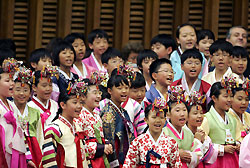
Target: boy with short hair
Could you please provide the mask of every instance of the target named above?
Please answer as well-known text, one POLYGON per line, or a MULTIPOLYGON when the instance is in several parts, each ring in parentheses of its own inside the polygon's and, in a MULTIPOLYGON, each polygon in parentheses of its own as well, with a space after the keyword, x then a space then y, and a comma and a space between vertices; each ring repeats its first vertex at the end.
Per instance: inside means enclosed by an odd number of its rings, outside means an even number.
POLYGON ((157 54, 159 58, 164 58, 169 59, 172 52, 172 51, 176 50, 176 44, 174 39, 170 36, 166 34, 159 34, 152 38, 152 39, 150 43, 152 51, 153 51, 157 54))
POLYGON ((154 51, 147 49, 146 49, 139 53, 139 54, 137 58, 137 65, 139 69, 142 73, 145 79, 146 83, 146 90, 148 91, 150 88, 153 81, 151 77, 150 76, 149 72, 149 68, 152 62, 156 60, 157 58, 158 60, 158 56, 154 51))
POLYGON ((232 73, 232 71, 230 67, 229 68, 230 58, 231 57, 233 48, 232 44, 224 40, 217 40, 210 46, 209 51, 211 55, 211 60, 214 65, 215 65, 215 69, 211 72, 210 71, 207 75, 203 76, 202 80, 203 80, 210 84, 211 85, 215 84, 214 83, 219 81, 227 76, 228 78, 232 73))
POLYGON ((53 59, 49 51, 44 48, 38 48, 40 49, 36 49, 33 51, 32 52, 30 56, 30 64, 33 71, 37 71, 40 70, 40 72, 43 68, 43 67, 48 65, 51 66, 53 61, 53 59))
POLYGON ((100 29, 95 29, 88 35, 88 39, 89 47, 92 51, 90 56, 89 57, 84 59, 83 62, 88 65, 94 68, 99 71, 101 70, 105 71, 105 69, 103 65, 102 64, 101 60, 101 56, 107 49, 109 44, 108 43, 108 36, 106 32, 104 30, 100 29))
POLYGON ((152 79, 152 80, 156 83, 151 85, 150 90, 146 92, 146 96, 147 100, 151 103, 153 103, 156 98, 164 98, 169 95, 167 95, 168 91, 168 87, 172 84, 174 77, 174 72, 172 68, 171 63, 168 59, 162 58, 163 59, 158 59, 151 63, 149 71, 152 79))

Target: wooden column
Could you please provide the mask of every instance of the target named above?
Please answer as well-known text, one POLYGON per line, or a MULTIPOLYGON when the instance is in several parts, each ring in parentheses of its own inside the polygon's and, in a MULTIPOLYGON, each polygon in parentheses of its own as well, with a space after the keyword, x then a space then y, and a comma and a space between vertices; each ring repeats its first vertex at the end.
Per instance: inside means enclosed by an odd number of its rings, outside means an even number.
POLYGON ((114 30, 113 47, 118 49, 121 50, 122 48, 122 34, 123 30, 122 32, 123 27, 122 22, 123 24, 123 8, 124 0, 119 0, 117 1, 116 2, 115 7, 115 11, 114 30))
POLYGON ((1 0, 0 3, 1 3, 0 16, 0 37, 3 38, 12 38, 13 36, 13 26, 14 20, 15 0, 1 0))
POLYGON ((122 44, 122 48, 129 40, 129 32, 130 16, 130 5, 131 1, 129 0, 124 0, 123 3, 123 16, 122 31, 122 40, 121 38, 122 44))
POLYGON ((240 25, 245 27, 246 29, 248 25, 248 0, 234 0, 233 11, 233 25, 236 26, 240 25))
POLYGON ((59 0, 58 3, 57 23, 57 32, 56 32, 58 37, 64 38, 67 34, 71 33, 71 26, 72 8, 72 0, 59 0))

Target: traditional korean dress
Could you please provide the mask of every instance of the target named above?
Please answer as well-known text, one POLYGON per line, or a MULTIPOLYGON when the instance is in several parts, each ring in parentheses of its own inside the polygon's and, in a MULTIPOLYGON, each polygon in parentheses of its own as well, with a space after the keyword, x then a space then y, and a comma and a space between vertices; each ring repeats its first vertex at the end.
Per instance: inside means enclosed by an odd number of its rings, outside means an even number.
POLYGON ((141 135, 134 140, 131 144, 124 163, 123 168, 129 168, 146 167, 146 164, 151 165, 151 168, 158 167, 170 167, 181 168, 182 166, 180 159, 178 145, 174 139, 162 132, 157 140, 158 141, 155 141, 148 130, 147 132, 141 135))
POLYGON ((93 52, 91 52, 91 55, 87 58, 83 59, 83 61, 82 61, 84 64, 94 68, 96 71, 106 71, 106 70, 103 65, 102 67, 98 62, 96 58, 97 57, 95 57, 93 52))
POLYGON ((26 149, 24 141, 24 134, 20 124, 17 118, 17 113, 13 108, 13 104, 11 101, 7 100, 7 101, 9 105, 10 109, 0 100, 0 131, 1 145, 3 149, 3 151, 2 156, 4 153, 5 159, 4 157, 2 163, 7 163, 8 167, 13 168, 25 168, 27 167, 26 162, 26 156, 25 158, 26 149))
POLYGON ((83 106, 83 108, 79 117, 79 118, 74 120, 75 123, 78 124, 83 131, 85 138, 85 146, 88 156, 86 158, 90 160, 92 168, 102 168, 109 167, 109 164, 106 156, 104 153, 104 146, 105 142, 104 137, 102 123, 102 121, 98 113, 94 112, 92 113, 85 108, 83 106))
POLYGON ((112 144, 113 148, 113 154, 107 156, 111 167, 118 167, 123 165, 129 146, 129 145, 135 137, 134 136, 134 131, 135 131, 132 123, 130 120, 128 113, 123 108, 119 108, 110 100, 101 111, 100 114, 101 118, 103 122, 103 130, 105 139, 106 139, 112 144))
POLYGON ((224 145, 229 144, 236 145, 236 122, 232 115, 227 113, 226 111, 225 116, 225 122, 223 119, 217 112, 213 106, 212 106, 209 111, 205 115, 205 117, 201 126, 201 127, 205 132, 211 139, 214 145, 214 146, 218 151, 218 155, 217 159, 215 163, 211 165, 206 165, 206 167, 218 167, 222 168, 231 167, 238 167, 239 162, 238 161, 238 155, 236 152, 233 154, 228 153, 224 153, 224 145))
POLYGON ((68 167, 87 168, 88 166, 86 159, 85 153, 85 149, 83 143, 83 141, 84 137, 83 132, 78 132, 82 130, 75 124, 71 125, 64 117, 60 115, 58 119, 48 126, 48 127, 45 131, 45 139, 43 147, 43 155, 42 164, 44 168, 50 167, 48 168, 57 167, 61 168, 68 167))
POLYGON ((250 167, 250 134, 246 135, 248 136, 245 136, 241 143, 239 158, 239 167, 242 168, 246 168, 250 167))
POLYGON ((85 65, 82 61, 82 70, 84 74, 82 74, 80 70, 79 70, 75 64, 74 63, 72 69, 71 67, 71 72, 77 75, 78 75, 79 79, 81 79, 81 80, 85 78, 89 78, 91 74, 91 73, 96 71, 95 68, 91 67, 87 65, 85 65))

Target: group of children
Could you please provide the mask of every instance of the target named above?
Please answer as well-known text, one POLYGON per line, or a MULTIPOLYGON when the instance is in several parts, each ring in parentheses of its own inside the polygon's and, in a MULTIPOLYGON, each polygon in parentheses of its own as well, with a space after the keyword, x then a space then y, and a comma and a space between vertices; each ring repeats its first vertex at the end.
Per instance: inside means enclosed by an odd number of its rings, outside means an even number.
POLYGON ((248 141, 243 139, 250 131, 250 115, 246 112, 249 102, 249 94, 250 80, 243 75, 247 67, 248 53, 244 47, 234 46, 226 40, 215 40, 214 34, 209 30, 202 30, 198 32, 192 24, 184 24, 177 28, 176 35, 177 47, 173 38, 165 34, 160 34, 151 39, 151 50, 143 48, 140 44, 130 43, 124 47, 123 52, 109 46, 109 39, 107 34, 104 30, 98 29, 93 30, 88 36, 88 48, 83 34, 71 33, 63 39, 53 39, 48 45, 48 49, 42 48, 34 50, 30 56, 30 66, 32 70, 28 69, 9 55, 1 55, 0 85, 0 164, 4 167, 77 167, 81 168, 90 167, 94 168, 137 167, 236 167, 249 165, 249 155, 240 151, 248 149, 248 141))

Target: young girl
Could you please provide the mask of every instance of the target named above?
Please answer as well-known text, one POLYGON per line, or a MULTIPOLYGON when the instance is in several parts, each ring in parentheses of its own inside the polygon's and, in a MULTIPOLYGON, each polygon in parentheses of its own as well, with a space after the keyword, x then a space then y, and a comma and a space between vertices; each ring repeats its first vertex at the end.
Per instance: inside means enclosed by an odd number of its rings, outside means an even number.
POLYGON ((74 119, 79 117, 82 109, 82 103, 80 97, 84 90, 81 84, 77 82, 70 86, 69 86, 67 90, 60 93, 59 100, 60 107, 58 111, 58 115, 56 120, 51 124, 48 127, 45 131, 45 141, 43 147, 43 159, 42 161, 43 167, 57 167, 61 168, 65 167, 84 168, 88 167, 85 155, 83 143, 82 141, 84 138, 83 132, 78 132, 81 131, 79 126, 73 122, 74 119))
POLYGON ((67 35, 64 40, 70 43, 73 47, 76 53, 76 59, 73 65, 73 67, 71 67, 71 72, 78 75, 80 79, 89 78, 92 72, 96 71, 95 70, 93 67, 89 66, 88 65, 83 63, 82 61, 85 55, 86 50, 85 39, 83 34, 77 33, 72 33, 68 35, 67 35))
POLYGON ((125 168, 146 167, 150 166, 155 167, 166 167, 168 166, 177 168, 182 166, 180 159, 178 145, 174 139, 166 135, 162 130, 166 121, 166 111, 167 105, 165 99, 160 99, 155 101, 153 105, 148 106, 145 111, 145 121, 149 128, 146 133, 141 135, 134 140, 132 142, 129 148, 123 167, 125 168))
POLYGON ((60 41, 55 47, 55 48, 53 51, 52 55, 54 58, 54 64, 59 67, 58 72, 59 70, 59 78, 53 77, 52 82, 53 80, 53 92, 51 98, 56 101, 58 100, 58 96, 61 91, 65 91, 66 90, 68 86, 70 81, 73 82, 78 79, 78 75, 75 74, 70 71, 74 62, 75 60, 76 62, 76 54, 74 49, 71 44, 65 41, 60 41))
POLYGON ((96 76, 97 78, 93 80, 86 79, 85 78, 83 82, 85 83, 86 87, 84 94, 82 97, 83 104, 83 108, 82 110, 79 118, 74 120, 82 129, 86 138, 85 139, 85 145, 87 150, 88 156, 87 158, 89 159, 93 168, 106 167, 110 167, 109 163, 107 159, 106 155, 110 154, 113 152, 112 145, 110 144, 105 144, 104 136, 103 132, 102 121, 98 113, 97 113, 93 110, 100 105, 99 104, 101 98, 101 94, 102 92, 98 89, 97 84, 102 81, 98 81, 98 76, 96 76))
POLYGON ((212 85, 210 97, 212 99, 210 103, 211 106, 209 111, 205 115, 205 117, 201 126, 201 127, 205 132, 211 139, 215 147, 218 151, 218 155, 217 159, 215 163, 211 165, 207 165, 206 167, 219 167, 223 168, 228 167, 238 167, 238 156, 236 152, 237 147, 236 146, 236 122, 232 115, 227 113, 229 109, 231 104, 230 105, 231 100, 230 91, 226 88, 232 88, 235 84, 227 82, 217 82, 212 85))
POLYGON ((233 95, 232 106, 229 112, 235 119, 237 123, 236 132, 236 140, 240 142, 242 141, 245 136, 249 133, 250 129, 250 114, 246 112, 246 110, 248 106, 249 99, 248 94, 248 88, 250 83, 248 79, 247 78, 244 82, 244 84, 239 86, 232 90, 233 95))
POLYGON ((2 165, 0 166, 15 168, 25 168, 27 167, 25 154, 26 150, 25 147, 23 131, 17 118, 18 115, 16 110, 15 112, 13 108, 13 103, 7 99, 7 97, 11 97, 13 94, 13 90, 14 84, 12 76, 13 76, 17 67, 17 61, 13 59, 8 59, 3 62, 2 68, 0 68, 0 124, 0 131, 1 145, 3 149, 4 158, 3 159, 3 163, 7 163, 7 166, 2 165))
POLYGON ((125 76, 121 75, 112 75, 107 84, 108 92, 111 96, 110 100, 104 107, 100 112, 100 115, 103 122, 103 130, 105 139, 109 140, 113 147, 114 151, 112 155, 108 155, 108 159, 110 163, 111 167, 118 167, 123 165, 125 157, 127 153, 130 142, 134 139, 134 128, 132 123, 126 110, 120 107, 122 102, 126 101, 129 89, 129 83, 125 76))

